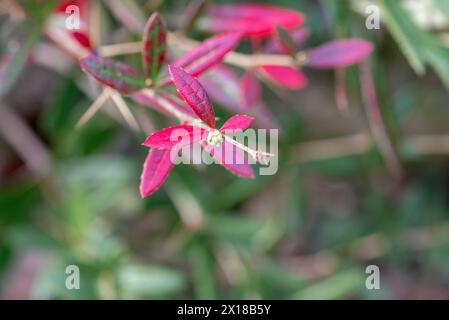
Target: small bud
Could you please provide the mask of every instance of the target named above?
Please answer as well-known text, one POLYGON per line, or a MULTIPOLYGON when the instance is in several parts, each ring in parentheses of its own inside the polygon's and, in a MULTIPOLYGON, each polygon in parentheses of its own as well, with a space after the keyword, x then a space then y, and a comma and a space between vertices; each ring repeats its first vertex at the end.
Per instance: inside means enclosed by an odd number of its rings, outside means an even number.
POLYGON ((224 138, 222 134, 219 130, 213 130, 209 132, 207 138, 207 143, 212 146, 217 147, 221 146, 224 140, 224 138))

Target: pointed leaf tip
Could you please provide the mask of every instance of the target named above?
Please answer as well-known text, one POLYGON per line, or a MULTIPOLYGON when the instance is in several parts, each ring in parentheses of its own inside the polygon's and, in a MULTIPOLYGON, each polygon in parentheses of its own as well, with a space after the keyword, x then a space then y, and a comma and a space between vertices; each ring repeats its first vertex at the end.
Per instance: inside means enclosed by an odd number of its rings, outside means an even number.
POLYGON ((186 72, 181 68, 169 64, 169 72, 179 94, 201 120, 212 128, 215 128, 215 114, 212 105, 206 92, 197 79, 186 72))
POLYGON ((232 32, 228 33, 224 33, 216 35, 203 42, 195 48, 174 61, 171 65, 181 67, 193 76, 197 76, 206 71, 213 66, 222 61, 223 57, 237 46, 241 38, 241 34, 237 32, 232 32))

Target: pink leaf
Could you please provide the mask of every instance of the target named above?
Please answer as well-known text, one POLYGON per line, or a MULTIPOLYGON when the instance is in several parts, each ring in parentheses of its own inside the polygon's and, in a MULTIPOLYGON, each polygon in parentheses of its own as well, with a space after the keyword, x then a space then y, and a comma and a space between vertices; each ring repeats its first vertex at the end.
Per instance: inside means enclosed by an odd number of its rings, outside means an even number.
POLYGON ((255 118, 246 115, 242 115, 238 114, 240 115, 235 115, 226 121, 220 129, 221 132, 230 132, 238 130, 244 130, 250 126, 254 119, 255 118))
POLYGON ((258 80, 251 72, 247 72, 242 78, 240 82, 240 86, 242 97, 242 104, 243 110, 248 110, 252 107, 256 106, 260 103, 261 99, 261 88, 260 84, 258 80))
POLYGON ((151 78, 154 82, 156 79, 160 69, 165 60, 166 54, 166 29, 165 22, 160 15, 156 12, 151 15, 146 25, 143 37, 143 47, 142 51, 143 67, 145 74, 151 78))
POLYGON ((303 24, 304 18, 302 14, 296 11, 270 5, 263 4, 242 3, 238 4, 209 5, 208 9, 208 15, 200 26, 204 30, 214 32, 243 32, 244 36, 259 37, 266 37, 274 34, 276 26, 282 27, 288 30, 298 27, 303 24))
POLYGON ((135 69, 121 62, 100 57, 93 54, 91 54, 84 58, 80 59, 80 64, 83 70, 103 84, 113 88, 123 94, 129 94, 145 87, 145 81, 135 69))
POLYGON ((241 101, 240 95, 239 80, 233 69, 230 68, 222 64, 218 64, 202 75, 200 79, 203 86, 211 99, 215 102, 221 105, 230 111, 235 112, 240 110, 241 101))
POLYGON ((174 165, 170 158, 171 150, 165 150, 151 149, 149 152, 144 164, 142 173, 141 175, 140 192, 142 198, 147 197, 154 193, 165 181, 174 165))
POLYGON ((240 41, 240 33, 234 32, 236 33, 225 33, 217 35, 203 42, 197 47, 191 51, 188 52, 173 62, 172 65, 183 68, 194 77, 199 75, 214 65, 220 62, 226 54, 234 49, 240 41))
POLYGON ((169 66, 169 72, 179 94, 192 109, 197 116, 206 124, 213 128, 215 127, 215 114, 207 94, 197 79, 187 73, 183 69, 170 65, 169 66))
POLYGON ((257 68, 258 71, 262 73, 266 77, 277 84, 292 90, 304 88, 307 85, 308 81, 305 75, 298 69, 290 67, 279 66, 273 65, 265 65, 257 68))
POLYGON ((170 149, 174 147, 179 148, 186 146, 198 141, 203 137, 205 130, 201 128, 188 125, 177 125, 175 126, 169 127, 158 131, 154 133, 146 139, 143 145, 149 147, 161 149, 170 149))
POLYGON ((249 165, 247 157, 244 151, 234 145, 230 143, 225 140, 219 147, 213 147, 205 142, 202 143, 205 150, 209 152, 223 167, 232 173, 240 177, 249 178, 254 178, 254 174, 251 165, 249 165))
POLYGON ((307 52, 307 66, 315 68, 343 68, 359 62, 368 56, 373 50, 373 45, 369 42, 359 39, 345 39, 343 40, 339 40, 325 44, 317 48, 311 50, 307 52))

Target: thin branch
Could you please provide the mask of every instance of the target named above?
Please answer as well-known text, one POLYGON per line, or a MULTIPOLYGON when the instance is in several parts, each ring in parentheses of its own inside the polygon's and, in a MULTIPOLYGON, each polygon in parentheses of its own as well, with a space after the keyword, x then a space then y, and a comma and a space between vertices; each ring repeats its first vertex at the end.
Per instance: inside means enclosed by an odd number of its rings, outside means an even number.
POLYGON ((97 51, 100 56, 107 57, 111 57, 121 55, 126 55, 131 54, 140 53, 142 49, 142 42, 138 41, 140 42, 121 43, 117 44, 107 45, 99 47, 97 51))

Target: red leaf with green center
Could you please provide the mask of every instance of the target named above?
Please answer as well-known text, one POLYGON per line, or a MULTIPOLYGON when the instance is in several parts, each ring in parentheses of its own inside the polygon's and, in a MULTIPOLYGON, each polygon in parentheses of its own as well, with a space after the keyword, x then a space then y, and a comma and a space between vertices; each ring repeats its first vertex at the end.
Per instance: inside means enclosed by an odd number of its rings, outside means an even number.
POLYGON ((230 143, 225 140, 219 147, 214 147, 203 141, 202 144, 204 149, 210 153, 212 157, 216 159, 222 166, 230 172, 240 177, 247 178, 254 178, 253 170, 251 166, 248 161, 247 156, 244 151, 234 145, 230 143))
POLYGON ((222 60, 225 55, 236 47, 240 40, 240 33, 223 33, 215 36, 203 42, 197 47, 191 51, 188 52, 173 62, 172 65, 183 68, 189 73, 194 76, 197 76, 207 70, 214 65, 222 61, 222 60))
POLYGON ((137 70, 121 62, 104 58, 91 54, 84 58, 80 59, 80 63, 83 70, 103 84, 113 88, 123 94, 129 94, 145 87, 145 82, 137 70))
POLYGON ((182 69, 175 66, 169 65, 169 72, 179 94, 201 120, 212 128, 215 128, 215 114, 208 96, 206 92, 197 79, 187 73, 182 69))
POLYGON ((248 128, 251 124, 253 122, 254 118, 246 115, 242 115, 238 114, 239 115, 235 115, 227 120, 220 129, 220 131, 225 133, 228 132, 232 132, 240 130, 244 130, 248 128))
POLYGON ((325 44, 317 48, 311 50, 307 52, 307 65, 308 67, 324 69, 329 68, 331 69, 336 68, 344 68, 361 61, 369 55, 373 50, 373 45, 369 42, 359 39, 346 39, 344 40, 339 40, 325 44))
POLYGON ((258 80, 251 72, 247 72, 242 78, 240 82, 240 87, 242 95, 242 104, 243 110, 248 110, 252 107, 256 106, 260 103, 261 99, 261 88, 260 84, 258 80))
POLYGON ((143 63, 143 69, 147 77, 150 77, 153 82, 155 81, 161 67, 165 60, 166 52, 166 27, 165 22, 156 11, 151 16, 147 22, 143 36, 143 49, 142 53, 143 63))
POLYGON ((288 9, 264 4, 240 3, 237 4, 209 5, 207 17, 200 22, 200 28, 210 32, 242 32, 245 36, 256 37, 265 37, 273 35, 277 26, 281 26, 289 31, 302 25, 304 21, 303 15, 299 12, 288 9))
POLYGON ((257 68, 258 71, 267 78, 279 85, 292 90, 304 88, 308 82, 306 76, 298 69, 290 67, 279 66, 273 65, 265 65, 257 68))
POLYGON ((159 189, 160 187, 165 181, 174 165, 170 158, 171 150, 165 150, 151 149, 144 163, 143 170, 141 175, 140 192, 142 198, 149 196, 159 189))
POLYGON ((160 130, 156 132, 149 136, 143 144, 144 146, 156 148, 161 149, 170 149, 175 147, 178 149, 191 144, 200 140, 204 137, 205 130, 201 128, 195 126, 187 125, 177 125, 160 130))

